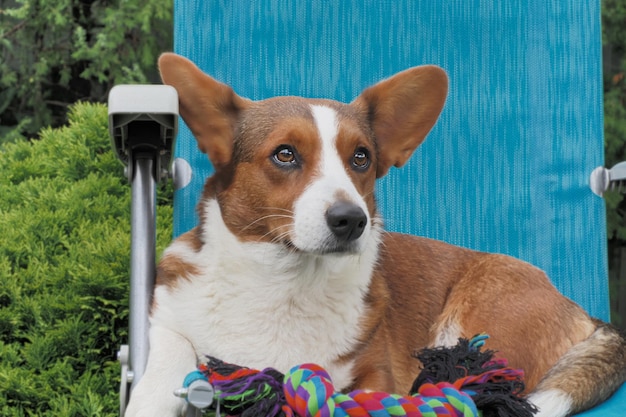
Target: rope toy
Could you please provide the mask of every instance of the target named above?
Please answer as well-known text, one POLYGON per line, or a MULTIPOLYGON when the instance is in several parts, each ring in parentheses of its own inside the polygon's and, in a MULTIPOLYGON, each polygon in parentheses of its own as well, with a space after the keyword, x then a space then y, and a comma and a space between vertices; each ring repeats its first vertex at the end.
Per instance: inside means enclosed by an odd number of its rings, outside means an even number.
POLYGON ((480 350, 488 336, 482 333, 469 340, 461 338, 456 346, 449 348, 440 347, 423 350, 413 355, 425 365, 414 383, 408 396, 359 390, 348 393, 336 392, 328 373, 318 365, 305 364, 294 367, 285 375, 272 368, 257 370, 226 363, 210 356, 207 363, 199 365, 198 369, 214 387, 218 400, 218 407, 222 407, 229 416, 254 417, 402 417, 438 417, 451 416, 474 417, 532 417, 536 410, 534 406, 518 395, 524 390, 523 371, 509 368, 504 360, 492 360, 494 351, 488 350, 484 352, 480 350))
POLYGON ((418 393, 411 396, 403 396, 379 392, 355 391, 348 394, 335 393, 329 376, 325 370, 316 365, 306 364, 293 368, 285 377, 284 390, 288 407, 285 414, 289 416, 311 417, 318 416, 354 417, 367 416, 460 416, 469 417, 478 416, 478 411, 470 396, 449 383, 425 384, 420 388, 418 393), (288 412, 290 408, 294 413, 288 412))

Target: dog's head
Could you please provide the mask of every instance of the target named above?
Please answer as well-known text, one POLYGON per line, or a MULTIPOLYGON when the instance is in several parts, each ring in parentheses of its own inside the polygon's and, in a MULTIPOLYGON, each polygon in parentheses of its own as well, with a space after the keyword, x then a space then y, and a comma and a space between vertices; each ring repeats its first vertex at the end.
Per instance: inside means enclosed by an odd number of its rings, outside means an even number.
POLYGON ((181 115, 196 138, 200 149, 208 155, 215 169, 215 175, 208 181, 203 199, 216 199, 220 207, 224 223, 242 241, 273 242, 297 251, 312 253, 359 253, 378 222, 373 194, 375 180, 385 175, 391 166, 401 167, 424 139, 436 121, 444 103, 447 92, 447 78, 443 70, 432 65, 408 69, 365 90, 350 104, 294 97, 279 97, 261 101, 251 101, 240 97, 229 87, 206 75, 190 61, 174 54, 161 55, 159 66, 164 83, 174 86, 179 94, 181 115))

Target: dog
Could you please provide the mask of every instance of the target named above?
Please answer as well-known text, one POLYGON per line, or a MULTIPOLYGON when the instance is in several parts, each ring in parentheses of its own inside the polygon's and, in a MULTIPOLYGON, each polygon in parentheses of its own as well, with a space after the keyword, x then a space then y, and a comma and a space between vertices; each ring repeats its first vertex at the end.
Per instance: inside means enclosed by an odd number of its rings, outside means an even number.
POLYGON ((259 369, 273 367, 284 373, 297 364, 312 362, 327 368, 338 390, 363 389, 407 394, 422 365, 412 354, 422 347, 455 345, 459 338, 485 332, 490 335, 489 345, 513 367, 525 370, 526 394, 541 416, 560 417, 584 410, 608 398, 626 378, 626 341, 615 328, 589 317, 580 307, 560 294, 541 270, 512 257, 473 251, 430 239, 385 231, 375 205, 374 183, 392 167, 401 167, 425 138, 438 118, 447 96, 447 74, 435 65, 409 68, 364 90, 350 105, 330 100, 280 97, 255 102, 238 96, 231 88, 206 75, 188 59, 167 52, 158 59, 162 82, 173 86, 179 94, 181 115, 216 171, 207 181, 198 206, 199 226, 179 237, 165 250, 159 263, 150 318, 150 353, 145 373, 132 393, 126 416, 178 416, 185 412, 185 402, 172 394, 207 353, 224 361, 259 369))

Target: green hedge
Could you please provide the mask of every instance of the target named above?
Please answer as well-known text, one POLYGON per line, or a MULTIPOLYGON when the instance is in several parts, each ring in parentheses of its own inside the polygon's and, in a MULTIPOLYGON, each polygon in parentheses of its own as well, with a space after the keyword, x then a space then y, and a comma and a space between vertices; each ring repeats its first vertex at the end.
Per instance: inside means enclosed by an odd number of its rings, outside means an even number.
MULTIPOLYGON (((0 148, 0 392, 0 416, 118 416, 119 365, 115 358, 119 345, 127 341, 130 228, 130 187, 122 172, 122 167, 111 150, 108 136, 106 106, 80 103, 71 109, 68 127, 44 130, 37 141, 7 144, 0 148)), ((158 208, 159 251, 169 240, 171 235, 172 211, 168 198, 158 208)))

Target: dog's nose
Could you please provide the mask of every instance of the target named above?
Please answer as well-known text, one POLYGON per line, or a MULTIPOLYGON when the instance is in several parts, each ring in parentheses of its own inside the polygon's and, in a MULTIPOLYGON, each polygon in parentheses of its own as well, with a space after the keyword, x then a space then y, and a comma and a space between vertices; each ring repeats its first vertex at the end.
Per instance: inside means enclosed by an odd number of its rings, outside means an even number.
POLYGON ((326 218, 328 226, 334 235, 340 240, 346 242, 358 239, 362 234, 367 223, 367 216, 361 208, 355 204, 348 202, 342 201, 333 204, 326 212, 326 218))

